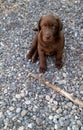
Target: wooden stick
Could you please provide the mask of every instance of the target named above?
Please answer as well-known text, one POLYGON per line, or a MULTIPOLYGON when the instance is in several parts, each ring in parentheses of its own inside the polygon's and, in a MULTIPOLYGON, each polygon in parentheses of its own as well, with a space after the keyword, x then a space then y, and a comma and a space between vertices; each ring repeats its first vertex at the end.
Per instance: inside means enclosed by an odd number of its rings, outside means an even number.
POLYGON ((75 97, 71 94, 63 90, 56 86, 51 84, 50 82, 46 81, 45 81, 44 77, 41 76, 43 75, 34 74, 30 73, 29 72, 28 77, 32 77, 38 80, 39 80, 39 82, 44 84, 48 87, 51 88, 57 92, 61 95, 67 98, 76 104, 83 108, 83 101, 79 99, 76 97, 75 97))

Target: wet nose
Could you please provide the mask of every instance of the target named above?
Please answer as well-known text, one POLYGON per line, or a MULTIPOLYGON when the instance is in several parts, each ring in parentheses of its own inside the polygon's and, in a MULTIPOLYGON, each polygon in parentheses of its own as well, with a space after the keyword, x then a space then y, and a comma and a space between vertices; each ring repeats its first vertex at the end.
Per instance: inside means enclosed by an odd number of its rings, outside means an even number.
POLYGON ((51 36, 48 32, 46 35, 47 40, 48 38, 49 40, 51 36))

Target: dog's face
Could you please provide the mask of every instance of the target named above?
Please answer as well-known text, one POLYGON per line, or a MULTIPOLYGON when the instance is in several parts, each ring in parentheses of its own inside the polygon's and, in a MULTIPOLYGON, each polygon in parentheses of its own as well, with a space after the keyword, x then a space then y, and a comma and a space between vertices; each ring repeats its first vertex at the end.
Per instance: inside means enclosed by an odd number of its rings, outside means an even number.
POLYGON ((42 39, 44 42, 49 42, 53 41, 58 33, 58 32, 62 30, 62 23, 59 18, 49 14, 50 15, 42 16, 40 19, 38 25, 38 30, 41 31, 42 39))

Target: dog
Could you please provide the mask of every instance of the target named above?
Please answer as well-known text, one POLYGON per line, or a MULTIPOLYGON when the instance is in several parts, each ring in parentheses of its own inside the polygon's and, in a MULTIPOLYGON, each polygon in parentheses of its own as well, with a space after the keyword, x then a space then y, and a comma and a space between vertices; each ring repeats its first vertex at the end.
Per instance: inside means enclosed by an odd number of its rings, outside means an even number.
POLYGON ((51 15, 53 14, 49 14, 45 16, 43 16, 41 17, 38 23, 38 28, 34 29, 35 32, 36 30, 36 34, 32 42, 32 45, 30 50, 26 57, 29 59, 32 59, 33 63, 34 61, 35 63, 39 56, 39 61, 40 65, 39 68, 40 72, 43 72, 43 74, 46 70, 46 56, 54 56, 55 58, 55 63, 57 68, 60 69, 61 69, 63 65, 62 60, 64 47, 65 41, 64 34, 60 31, 62 31, 63 25, 59 17, 57 16, 51 15))

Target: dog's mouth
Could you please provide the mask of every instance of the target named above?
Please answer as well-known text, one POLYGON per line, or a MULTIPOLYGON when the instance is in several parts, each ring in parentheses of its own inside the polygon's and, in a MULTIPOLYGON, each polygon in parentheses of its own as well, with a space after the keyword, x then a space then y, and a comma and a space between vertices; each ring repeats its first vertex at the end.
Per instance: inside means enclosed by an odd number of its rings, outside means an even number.
POLYGON ((46 42, 51 42, 55 39, 51 36, 47 37, 48 36, 43 36, 43 41, 46 42))

